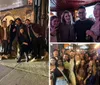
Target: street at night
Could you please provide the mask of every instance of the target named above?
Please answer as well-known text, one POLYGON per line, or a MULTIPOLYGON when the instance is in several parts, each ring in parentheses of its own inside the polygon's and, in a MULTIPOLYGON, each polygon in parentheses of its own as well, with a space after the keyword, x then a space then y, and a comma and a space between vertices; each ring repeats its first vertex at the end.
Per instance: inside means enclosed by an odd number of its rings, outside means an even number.
POLYGON ((34 62, 25 63, 25 62, 19 64, 14 62, 16 61, 14 60, 2 60, 4 61, 0 61, 0 85, 48 85, 48 77, 49 79, 48 74, 48 65, 47 65, 48 63, 44 61, 34 62))

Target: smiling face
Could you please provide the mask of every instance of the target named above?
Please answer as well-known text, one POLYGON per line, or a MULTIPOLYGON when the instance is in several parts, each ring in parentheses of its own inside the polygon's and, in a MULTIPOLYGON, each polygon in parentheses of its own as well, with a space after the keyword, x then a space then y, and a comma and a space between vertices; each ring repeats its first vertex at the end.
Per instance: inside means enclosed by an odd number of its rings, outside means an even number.
POLYGON ((27 25, 29 25, 31 23, 30 20, 26 20, 25 23, 27 25))
POLYGON ((86 10, 84 9, 79 9, 78 14, 79 14, 79 18, 82 20, 84 20, 86 17, 86 10))
POLYGON ((64 63, 60 60, 58 60, 57 64, 58 62, 58 66, 62 66, 63 64, 64 63))
POLYGON ((55 59, 51 58, 50 60, 50 64, 55 65, 56 61, 55 59))
POLYGON ((93 67, 93 63, 92 59, 89 63, 90 68, 92 65, 93 67))
POLYGON ((78 61, 80 60, 80 56, 79 55, 75 55, 75 60, 78 61))
POLYGON ((21 21, 20 20, 16 20, 15 24, 16 23, 18 25, 22 24, 21 23, 21 21))
POLYGON ((63 57, 64 62, 65 61, 68 61, 69 57, 69 56, 65 54, 63 57))
POLYGON ((93 12, 96 19, 98 19, 99 18, 100 20, 100 4, 97 4, 94 8, 94 12, 93 12))
POLYGON ((71 17, 69 13, 65 13, 64 15, 64 19, 66 23, 70 23, 71 21, 71 17))
POLYGON ((59 23, 59 19, 58 18, 54 18, 51 22, 52 27, 56 28, 57 26, 58 28, 59 23))
POLYGON ((59 54, 58 51, 55 50, 53 53, 53 55, 54 57, 58 57, 59 54))
POLYGON ((84 66, 85 64, 85 60, 81 60, 81 66, 84 66))

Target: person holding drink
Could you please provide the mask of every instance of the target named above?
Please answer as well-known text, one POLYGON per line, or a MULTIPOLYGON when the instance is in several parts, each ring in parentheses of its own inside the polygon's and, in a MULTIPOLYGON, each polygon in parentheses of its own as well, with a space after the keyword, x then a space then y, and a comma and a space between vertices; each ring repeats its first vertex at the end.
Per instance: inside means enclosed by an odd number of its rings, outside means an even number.
POLYGON ((86 34, 92 37, 94 42, 99 42, 100 40, 100 3, 97 3, 94 8, 94 11, 93 11, 95 19, 96 20, 95 23, 91 28, 91 29, 86 31, 86 34))

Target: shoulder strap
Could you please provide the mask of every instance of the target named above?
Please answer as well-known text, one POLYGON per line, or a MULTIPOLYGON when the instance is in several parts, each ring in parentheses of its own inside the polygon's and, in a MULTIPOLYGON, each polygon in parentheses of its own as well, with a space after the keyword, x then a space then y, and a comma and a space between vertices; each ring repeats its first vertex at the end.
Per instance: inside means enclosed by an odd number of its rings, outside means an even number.
POLYGON ((60 71, 67 82, 69 85, 69 82, 64 73, 57 67, 58 70, 60 71))

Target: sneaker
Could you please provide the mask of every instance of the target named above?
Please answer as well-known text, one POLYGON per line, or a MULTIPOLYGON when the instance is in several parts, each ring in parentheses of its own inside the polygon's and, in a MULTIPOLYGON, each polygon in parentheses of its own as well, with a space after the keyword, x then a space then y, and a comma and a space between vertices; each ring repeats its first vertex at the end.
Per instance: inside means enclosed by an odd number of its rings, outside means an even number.
POLYGON ((3 53, 2 58, 5 58, 5 55, 3 53))
POLYGON ((2 59, 3 58, 0 58, 0 62, 2 59))
POLYGON ((29 62, 34 62, 38 60, 34 58, 29 62))
POLYGON ((5 55, 2 55, 3 58, 5 55))
POLYGON ((21 61, 17 61, 17 63, 21 63, 21 61))
POLYGON ((41 60, 44 60, 44 56, 41 56, 41 60))
POLYGON ((4 58, 8 59, 8 56, 6 55, 5 54, 4 58))
POLYGON ((30 60, 31 58, 30 54, 29 56, 28 56, 30 60))
POLYGON ((0 56, 0 60, 2 60, 2 56, 0 56))
POLYGON ((28 60, 30 59, 26 59, 26 62, 30 61, 28 60))

